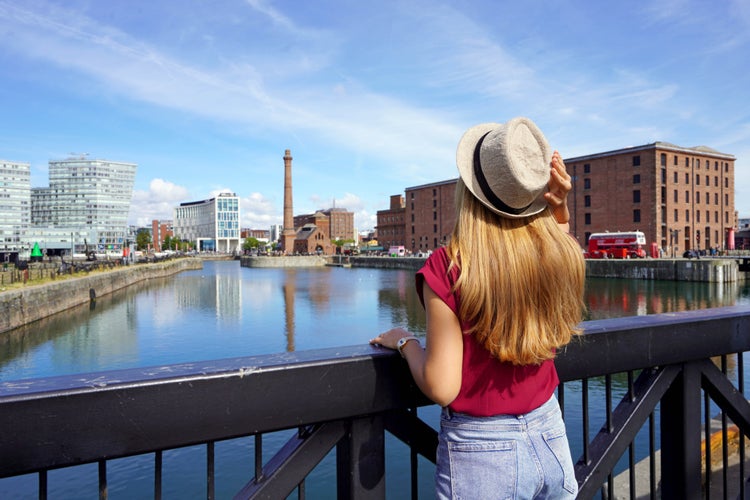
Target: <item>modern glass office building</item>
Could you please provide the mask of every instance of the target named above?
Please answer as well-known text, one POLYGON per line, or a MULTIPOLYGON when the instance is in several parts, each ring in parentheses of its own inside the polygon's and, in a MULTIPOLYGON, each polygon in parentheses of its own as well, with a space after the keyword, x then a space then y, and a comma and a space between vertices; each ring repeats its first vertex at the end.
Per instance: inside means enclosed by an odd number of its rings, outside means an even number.
POLYGON ((0 259, 4 262, 11 259, 11 255, 15 255, 27 249, 24 237, 31 223, 30 214, 31 197, 30 192, 30 164, 25 162, 19 162, 0 160, 0 259))
POLYGON ((241 251, 239 198, 233 193, 222 193, 213 198, 201 201, 181 203, 174 211, 174 233, 177 238, 195 243, 198 251, 230 253, 237 253, 241 251))
MULTIPOLYGON (((98 251, 121 251, 128 238, 127 220, 132 196, 137 165, 132 163, 117 162, 103 159, 90 159, 85 155, 60 160, 49 161, 49 188, 32 188, 31 193, 31 225, 38 227, 70 227, 77 228, 93 235, 94 241, 87 241, 98 251)), ((76 242, 77 248, 85 242, 76 242)))

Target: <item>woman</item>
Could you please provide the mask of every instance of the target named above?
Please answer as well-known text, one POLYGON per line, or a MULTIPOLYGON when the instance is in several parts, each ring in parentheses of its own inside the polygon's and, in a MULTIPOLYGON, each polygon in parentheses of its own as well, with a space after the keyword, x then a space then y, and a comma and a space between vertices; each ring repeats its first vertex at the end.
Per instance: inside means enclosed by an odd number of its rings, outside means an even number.
POLYGON ((403 328, 395 328, 372 339, 371 343, 398 350, 407 361, 415 381, 424 394, 443 408, 439 438, 436 484, 438 498, 574 498, 578 490, 561 414, 554 392, 559 382, 553 361, 556 350, 567 344, 578 331, 583 310, 584 262, 578 243, 567 234, 569 214, 565 198, 572 185, 560 155, 551 151, 541 131, 527 118, 515 118, 504 124, 481 124, 466 131, 459 144, 456 158, 460 175, 456 192, 456 221, 449 244, 433 253, 416 275, 416 286, 427 315, 426 346, 403 328))

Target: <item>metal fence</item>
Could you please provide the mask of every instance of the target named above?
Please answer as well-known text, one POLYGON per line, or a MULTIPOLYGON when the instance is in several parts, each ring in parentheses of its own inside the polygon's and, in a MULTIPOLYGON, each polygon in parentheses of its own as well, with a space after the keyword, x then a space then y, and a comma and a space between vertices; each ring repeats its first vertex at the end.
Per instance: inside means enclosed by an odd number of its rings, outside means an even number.
MULTIPOLYGON (((108 463, 115 458, 144 454, 153 456, 153 497, 162 497, 162 463, 164 451, 191 445, 206 446, 206 497, 215 498, 215 443, 248 435, 254 442, 255 464, 235 498, 284 498, 295 493, 304 499, 306 477, 326 455, 335 450, 338 498, 384 498, 386 494, 385 435, 390 434, 409 445, 412 483, 402 487, 417 499, 420 456, 434 463, 437 438, 434 428, 419 419, 417 407, 430 404, 411 382, 405 362, 396 354, 366 345, 109 372, 0 383, 0 477, 36 473, 40 498, 47 498, 49 471, 86 463, 97 463, 100 498, 106 498, 108 463), (291 428, 295 434, 268 460, 263 460, 264 435, 291 428)), ((585 334, 560 353, 557 364, 562 382, 558 395, 568 427, 580 425, 581 442, 571 442, 580 487, 579 497, 744 498, 746 490, 745 437, 750 431, 750 408, 745 395, 743 353, 750 350, 750 306, 739 306, 696 311, 585 322, 585 334)))

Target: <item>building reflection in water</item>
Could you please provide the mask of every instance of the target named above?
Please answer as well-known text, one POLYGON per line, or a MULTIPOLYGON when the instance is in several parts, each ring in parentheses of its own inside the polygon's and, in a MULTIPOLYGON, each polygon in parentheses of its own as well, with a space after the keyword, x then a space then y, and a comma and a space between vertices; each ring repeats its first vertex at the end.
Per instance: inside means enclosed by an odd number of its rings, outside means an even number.
POLYGON ((585 301, 588 308, 585 320, 592 320, 626 316, 637 316, 736 305, 741 285, 737 283, 713 284, 690 282, 592 278, 587 280, 585 301))
POLYGON ((185 284, 176 289, 174 308, 178 311, 198 310, 213 311, 217 320, 217 326, 224 326, 241 323, 242 317, 242 282, 240 276, 229 274, 215 274, 213 275, 194 275, 187 279, 185 284))
POLYGON ((389 315, 393 326, 403 326, 408 330, 418 335, 424 335, 426 332, 426 318, 423 307, 416 292, 414 274, 405 272, 398 274, 397 279, 398 286, 389 288, 383 288, 378 291, 379 304, 383 311, 389 315))
MULTIPOLYGON (((404 326, 417 335, 424 335, 426 327, 424 311, 415 290, 413 271, 333 268, 297 269, 243 269, 235 262, 205 262, 203 270, 188 271, 169 278, 150 280, 97 299, 96 307, 91 310, 88 304, 0 335, 0 381, 13 379, 185 362, 364 344, 378 333, 395 326, 404 326)), ((587 318, 591 320, 724 306, 750 302, 748 285, 644 281, 640 280, 590 279, 586 288, 587 318)))
POLYGON ((295 344, 294 340, 295 332, 295 306, 296 284, 296 272, 293 270, 285 274, 286 278, 282 287, 284 300, 285 327, 286 343, 286 348, 287 352, 291 352, 295 350, 295 344))
POLYGON ((98 370, 102 364, 115 365, 127 364, 138 357, 139 352, 137 323, 139 314, 144 312, 137 304, 137 297, 142 299, 145 294, 155 297, 160 289, 168 286, 168 278, 159 278, 132 285, 116 293, 98 297, 94 308, 89 303, 80 305, 13 330, 0 334, 0 369, 12 363, 19 378, 51 374, 98 370))

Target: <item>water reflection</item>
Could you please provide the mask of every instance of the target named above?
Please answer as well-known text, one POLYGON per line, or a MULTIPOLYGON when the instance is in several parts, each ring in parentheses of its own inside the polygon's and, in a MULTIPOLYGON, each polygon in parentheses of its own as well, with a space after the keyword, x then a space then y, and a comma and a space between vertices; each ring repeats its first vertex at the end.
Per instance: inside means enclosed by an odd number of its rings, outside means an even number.
POLYGON ((413 273, 402 272, 397 274, 396 279, 396 287, 381 289, 378 293, 378 301, 379 305, 390 317, 392 326, 404 326, 410 331, 423 335, 426 331, 426 319, 423 308, 415 289, 413 273))
POLYGON ((592 278, 587 281, 585 298, 588 308, 585 320, 592 320, 626 316, 637 316, 736 305, 744 293, 747 298, 747 287, 737 283, 716 284, 689 282, 636 280, 592 278))
POLYGON ((294 319, 294 309, 295 305, 294 301, 296 293, 296 273, 290 273, 282 286, 284 299, 285 323, 285 332, 287 340, 286 350, 290 352, 295 350, 294 337, 294 330, 295 326, 294 319))
MULTIPOLYGON (((94 310, 85 305, 0 335, 0 384, 15 379, 223 358, 367 343, 376 333, 400 324, 421 335, 426 331, 425 316, 414 286, 413 271, 333 268, 313 269, 242 269, 237 262, 206 262, 203 270, 187 271, 170 278, 150 280, 98 299, 94 310)), ((591 279, 587 284, 588 319, 649 314, 750 303, 749 285, 591 279)), ((202 450, 187 447, 165 453, 164 492, 171 497, 198 496, 204 487, 194 469, 205 460, 202 450)), ((148 496, 149 482, 140 479, 152 476, 150 457, 132 457, 107 465, 111 495, 132 498, 148 496)), ((219 473, 232 481, 217 481, 217 497, 229 497, 247 480, 246 458, 253 455, 249 443, 235 440, 217 444, 217 456, 225 459, 219 473), (234 447, 222 455, 223 446, 234 447)), ((66 492, 96 491, 96 473, 82 469, 53 471, 50 475, 50 497, 76 496, 66 492)), ((575 458, 581 455, 583 424, 580 418, 582 382, 566 383, 566 421, 575 458)), ((603 396, 606 390, 603 377, 587 381, 590 399, 590 434, 605 422, 603 396)), ((0 480, 0 497, 34 497, 36 478, 25 477, 0 480)), ((320 465, 307 482, 314 497, 325 497, 335 475, 335 464, 320 465)), ((400 443, 391 444, 387 461, 397 471, 408 470, 408 450, 400 443)), ((611 379, 614 404, 628 391, 628 374, 614 374, 611 379)), ((439 414, 437 406, 421 408, 419 414, 429 425, 437 425, 439 414)), ((432 468, 420 465, 420 487, 429 492, 432 484, 432 468)), ((729 357, 726 366, 731 380, 737 380, 737 358, 729 357)), ((397 486, 408 478, 390 483, 397 486)))
MULTIPOLYGON (((324 268, 306 269, 242 269, 237 262, 206 262, 203 270, 187 271, 170 278, 150 280, 97 299, 96 308, 82 306, 0 335, 0 380, 7 380, 143 366, 157 365, 367 343, 375 334, 400 324, 421 335, 425 332, 425 316, 414 286, 414 272, 401 270, 324 268)), ((586 300, 589 308, 586 319, 661 313, 750 302, 747 285, 641 281, 637 280, 592 279, 587 283, 586 300)))
POLYGON ((153 292, 171 286, 167 278, 151 280, 147 283, 139 283, 117 293, 97 298, 96 307, 86 304, 75 307, 0 335, 0 380, 7 379, 8 365, 13 364, 24 373, 69 372, 74 365, 76 371, 92 371, 103 364, 117 364, 137 356, 138 349, 136 324, 138 314, 144 312, 136 303, 136 297, 144 298, 153 297, 153 292))
POLYGON ((180 312, 198 309, 209 311, 215 315, 218 324, 231 325, 240 323, 242 316, 242 297, 241 276, 237 274, 222 272, 220 268, 214 274, 203 273, 186 276, 175 290, 173 307, 167 310, 180 312))

